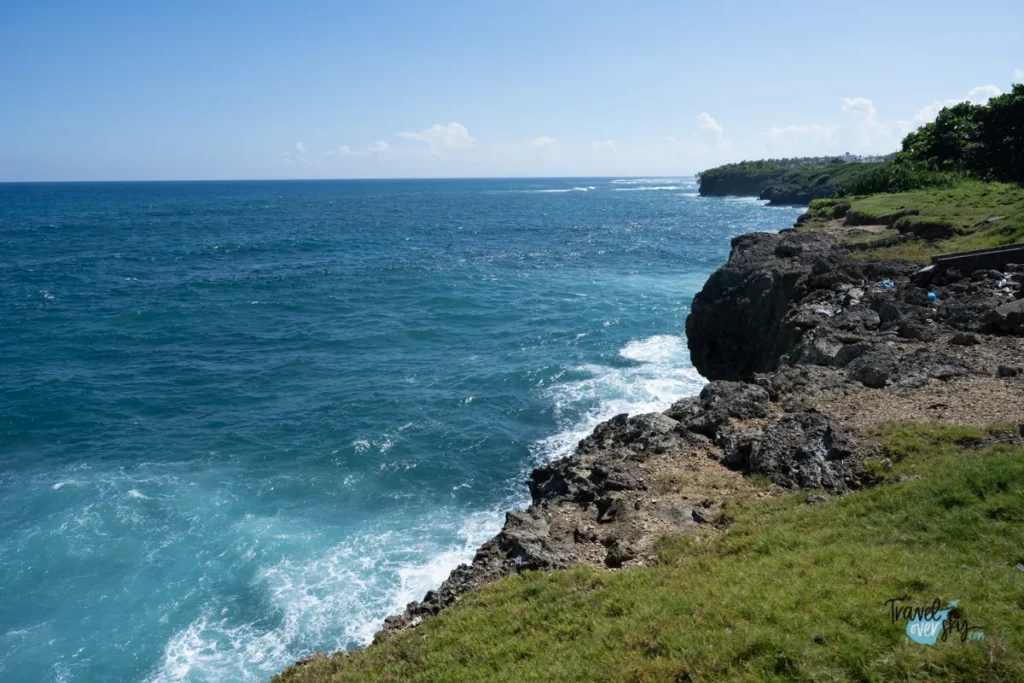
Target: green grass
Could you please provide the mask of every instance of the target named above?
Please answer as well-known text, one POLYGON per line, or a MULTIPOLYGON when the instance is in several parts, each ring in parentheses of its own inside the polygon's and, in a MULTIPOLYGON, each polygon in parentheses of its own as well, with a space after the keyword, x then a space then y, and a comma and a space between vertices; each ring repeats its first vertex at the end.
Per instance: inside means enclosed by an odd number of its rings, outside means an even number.
MULTIPOLYGON (((880 222, 886 217, 903 210, 917 210, 919 215, 902 219, 906 223, 949 223, 956 233, 951 238, 940 240, 915 239, 899 245, 856 252, 856 258, 866 260, 885 258, 899 258, 927 262, 933 255, 972 249, 1000 246, 1024 241, 1024 189, 1016 185, 965 180, 950 188, 936 188, 893 194, 879 194, 843 199, 850 204, 849 211, 860 215, 869 221, 873 217, 880 222), (985 223, 986 218, 1004 217, 997 222, 985 223)), ((819 229, 824 223, 833 207, 826 202, 812 207, 812 221, 806 229, 819 229)))
POLYGON ((728 531, 666 538, 660 544, 657 566, 610 572, 587 569, 509 577, 463 598, 457 605, 415 629, 367 649, 286 671, 282 679, 290 683, 345 681, 987 681, 1024 680, 1024 573, 1015 567, 1024 557, 1024 446, 980 445, 1001 428, 984 429, 892 422, 878 434, 891 463, 871 462, 880 478, 911 478, 808 506, 805 492, 766 499, 738 498, 728 510, 737 521, 728 531), (933 647, 906 642, 903 623, 892 624, 885 600, 905 596, 912 605, 959 599, 963 617, 984 630, 984 640, 940 643, 933 647))

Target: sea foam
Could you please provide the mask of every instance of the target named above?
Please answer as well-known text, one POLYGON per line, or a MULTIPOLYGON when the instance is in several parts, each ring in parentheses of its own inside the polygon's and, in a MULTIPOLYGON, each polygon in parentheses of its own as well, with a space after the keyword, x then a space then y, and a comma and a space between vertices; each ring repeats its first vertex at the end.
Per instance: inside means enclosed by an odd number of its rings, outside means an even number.
POLYGON ((556 433, 535 443, 531 447, 535 462, 540 463, 570 455, 580 440, 588 435, 601 422, 621 413, 640 414, 665 410, 677 398, 698 393, 705 381, 691 365, 684 338, 672 335, 658 335, 631 341, 618 351, 621 357, 635 363, 623 367, 589 364, 575 368, 582 378, 551 386, 546 392, 553 405, 559 429, 556 433))

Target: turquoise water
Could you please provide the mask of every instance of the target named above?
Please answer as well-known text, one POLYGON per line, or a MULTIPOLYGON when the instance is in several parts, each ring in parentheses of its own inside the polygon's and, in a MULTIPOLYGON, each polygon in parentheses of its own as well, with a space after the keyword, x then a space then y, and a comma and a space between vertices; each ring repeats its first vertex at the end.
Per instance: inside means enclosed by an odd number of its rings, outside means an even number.
POLYGON ((698 198, 692 178, 639 179, 166 183, 0 185, 0 676, 6 681, 261 681, 306 652, 351 647, 368 642, 384 618, 436 585, 501 525, 504 511, 528 502, 524 478, 534 465, 566 453, 598 421, 619 412, 659 409, 703 384, 689 363, 681 330, 692 296, 727 255, 732 235, 789 226, 800 210, 766 207, 751 199, 698 198))

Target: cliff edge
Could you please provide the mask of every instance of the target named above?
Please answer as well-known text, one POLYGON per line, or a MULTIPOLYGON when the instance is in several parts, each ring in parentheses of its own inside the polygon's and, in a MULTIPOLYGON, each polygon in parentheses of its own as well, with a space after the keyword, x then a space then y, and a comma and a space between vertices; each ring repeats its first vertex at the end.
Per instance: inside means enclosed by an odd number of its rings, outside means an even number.
MULTIPOLYGON (((585 566, 611 570, 658 563, 661 538, 702 537, 728 529, 734 522, 733 504, 808 489, 807 503, 893 481, 885 473, 892 468, 877 437, 880 429, 894 420, 979 426, 969 434, 985 435, 983 425, 1018 425, 1024 412, 1024 265, 1009 265, 998 271, 918 273, 919 264, 897 261, 858 262, 828 234, 787 231, 778 234, 756 233, 735 238, 728 262, 713 274, 696 298, 685 326, 694 364, 711 382, 695 397, 682 398, 662 413, 619 415, 599 425, 570 456, 534 469, 528 483, 533 503, 525 510, 507 513, 502 531, 480 548, 471 563, 458 566, 439 588, 387 620, 373 647, 418 626, 484 584, 528 570, 554 570, 585 566)), ((282 680, 321 680, 317 671, 345 671, 347 653, 306 657, 282 675, 282 680)), ((1001 439, 1020 443, 1018 429, 1002 430, 1001 439)))
POLYGON ((526 510, 508 513, 502 531, 479 549, 471 563, 457 567, 439 589, 410 604, 403 614, 388 618, 380 637, 407 630, 455 602, 464 592, 509 574, 584 565, 613 568, 650 563, 655 541, 664 535, 729 524, 727 497, 752 488, 744 475, 761 474, 782 490, 805 488, 841 493, 872 483, 859 465, 871 450, 861 447, 871 427, 893 417, 954 420, 973 424, 1024 417, 1024 396, 1006 382, 1024 363, 1022 338, 1005 335, 1005 321, 1024 312, 1023 266, 1009 266, 1006 271, 947 275, 934 284, 912 281, 920 265, 901 261, 859 263, 827 233, 786 231, 779 234, 755 233, 734 238, 728 262, 716 271, 696 297, 685 326, 693 364, 711 382, 697 397, 681 399, 663 413, 615 417, 597 427, 572 456, 535 469, 528 482, 533 503, 526 510), (978 401, 968 408, 954 397, 972 391, 978 401))

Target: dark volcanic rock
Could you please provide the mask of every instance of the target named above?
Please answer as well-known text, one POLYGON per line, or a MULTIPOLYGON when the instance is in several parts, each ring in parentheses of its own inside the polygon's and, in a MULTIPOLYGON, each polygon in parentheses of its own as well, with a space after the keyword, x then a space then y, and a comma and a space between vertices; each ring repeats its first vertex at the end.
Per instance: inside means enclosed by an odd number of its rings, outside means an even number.
POLYGON ((784 356, 785 360, 793 364, 830 365, 835 363, 838 356, 844 347, 842 342, 828 334, 814 334, 807 338, 792 352, 784 356))
POLYGON ((1024 336, 1024 299, 1019 299, 1012 302, 1003 304, 990 311, 986 317, 986 322, 995 330, 1006 333, 1024 336))
POLYGON ((703 388, 699 396, 700 405, 705 411, 722 415, 729 418, 746 419, 765 417, 770 399, 767 390, 755 384, 724 381, 713 381, 703 388))
POLYGON ((768 427, 754 446, 749 457, 749 465, 752 472, 766 475, 779 485, 791 488, 823 488, 832 492, 840 492, 847 488, 846 480, 849 474, 845 459, 851 455, 853 446, 851 438, 847 435, 836 420, 823 413, 790 413, 768 427))
POLYGON ((691 312, 686 321, 686 331, 693 364, 702 375, 715 379, 740 380, 749 378, 755 373, 775 369, 782 355, 790 351, 801 336, 801 329, 785 323, 791 304, 813 286, 813 280, 853 279, 850 272, 856 268, 844 250, 837 249, 834 238, 824 233, 789 233, 782 235, 755 233, 733 239, 729 261, 712 275, 694 300, 691 312), (822 272, 813 273, 815 262, 822 258, 827 267, 822 272))
POLYGON ((951 336, 950 344, 962 346, 972 346, 980 344, 980 340, 977 335, 971 333, 959 332, 951 336))
POLYGON ((730 419, 750 419, 764 417, 767 413, 767 407, 770 400, 768 390, 755 384, 726 381, 716 381, 708 384, 697 398, 689 398, 678 401, 665 411, 665 415, 676 420, 687 429, 714 439, 718 427, 730 419))
POLYGON ((718 429, 715 442, 722 450, 722 463, 728 467, 736 469, 749 469, 749 456, 758 440, 762 434, 762 430, 753 428, 745 429, 724 425, 718 429))
POLYGON ((651 456, 689 447, 709 445, 709 440, 705 437, 687 430, 675 419, 659 412, 632 417, 622 414, 598 425, 591 434, 580 442, 574 455, 538 467, 531 474, 528 484, 534 504, 569 501, 578 504, 588 504, 611 492, 646 489, 645 476, 639 464, 651 456))
POLYGON ((605 560, 605 565, 610 568, 619 568, 626 562, 635 558, 638 554, 635 548, 626 539, 619 537, 613 536, 606 539, 603 544, 607 549, 605 560))
POLYGON ((934 340, 936 336, 936 332, 933 326, 908 321, 904 320, 899 323, 898 328, 898 335, 903 338, 921 341, 930 341, 934 340))
POLYGON ((682 434, 676 429, 680 424, 675 420, 662 413, 651 413, 633 417, 623 414, 614 417, 610 420, 597 426, 592 434, 581 441, 579 445, 579 453, 587 453, 612 449, 627 449, 637 454, 652 453, 662 453, 668 448, 678 444, 682 434))
POLYGON ((883 388, 895 372, 899 363, 899 359, 897 355, 888 343, 881 342, 870 345, 849 362, 847 366, 849 377, 871 388, 883 388))
POLYGON ((920 387, 932 380, 947 381, 956 377, 962 377, 971 374, 969 367, 961 360, 957 358, 925 346, 899 359, 897 385, 907 387, 920 387))
POLYGON ((848 365, 853 361, 861 356, 871 348, 872 344, 868 342, 861 341, 850 344, 844 345, 837 353, 834 358, 834 365, 838 367, 844 367, 848 365))

